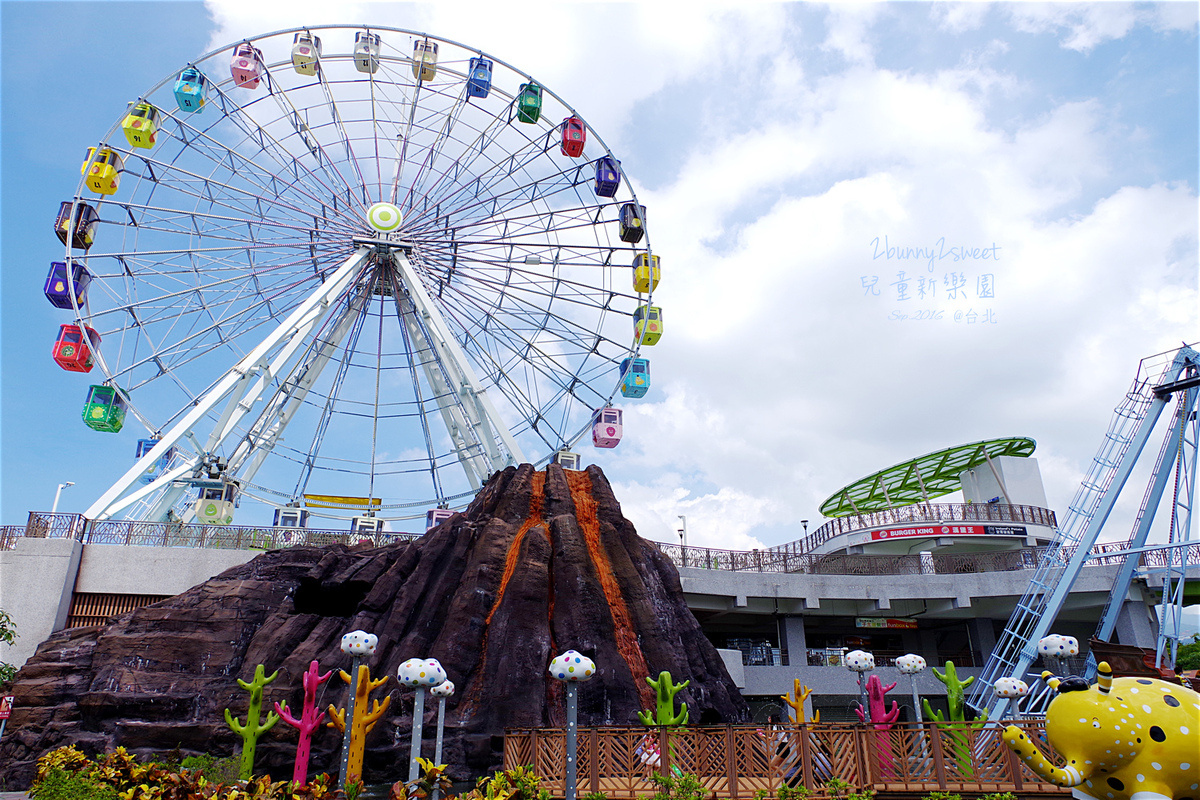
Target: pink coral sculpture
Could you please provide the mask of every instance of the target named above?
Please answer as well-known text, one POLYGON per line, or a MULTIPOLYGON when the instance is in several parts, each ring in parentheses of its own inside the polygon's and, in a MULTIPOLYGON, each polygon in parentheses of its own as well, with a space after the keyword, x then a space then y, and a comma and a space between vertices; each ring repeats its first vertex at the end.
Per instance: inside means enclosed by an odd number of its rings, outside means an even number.
POLYGON ((281 719, 289 725, 299 730, 300 734, 297 749, 293 777, 293 782, 299 785, 307 785, 308 764, 310 759, 312 734, 320 725, 324 719, 326 712, 316 707, 316 694, 319 687, 330 679, 332 671, 319 675, 319 662, 314 659, 302 677, 304 698, 301 717, 298 721, 289 713, 286 702, 281 705, 277 702, 275 708, 281 719))

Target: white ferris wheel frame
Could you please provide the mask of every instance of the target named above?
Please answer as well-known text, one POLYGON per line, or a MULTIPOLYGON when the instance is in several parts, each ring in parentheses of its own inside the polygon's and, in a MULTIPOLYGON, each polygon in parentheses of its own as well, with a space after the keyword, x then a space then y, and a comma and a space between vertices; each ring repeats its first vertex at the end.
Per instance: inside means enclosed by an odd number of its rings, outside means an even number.
MULTIPOLYGON (((202 465, 224 445, 233 446, 222 473, 245 487, 250 483, 348 334, 375 288, 364 279, 370 259, 390 259, 391 294, 413 354, 437 400, 430 403, 440 414, 459 464, 474 491, 495 471, 527 459, 473 368, 472 364, 410 260, 410 248, 392 238, 354 239, 355 253, 324 279, 291 313, 205 391, 161 434, 131 406, 131 413, 156 434, 157 441, 84 514, 91 519, 109 519, 138 505, 137 517, 148 521, 168 519, 172 509, 186 508, 184 522, 194 515, 190 506, 179 506, 183 494, 201 483, 202 465), (175 455, 168 468, 147 484, 145 476, 174 448, 175 455), (206 418, 216 420, 202 433, 206 418)), ((264 78, 276 104, 291 110, 285 116, 317 160, 318 172, 338 169, 301 117, 286 88, 272 86, 271 70, 287 62, 269 64, 264 78)), ((282 144, 264 131, 248 131, 245 119, 230 112, 225 91, 214 84, 224 114, 259 146, 282 152, 282 144)), ((319 82, 334 116, 341 143, 349 152, 351 145, 323 70, 319 82)), ((188 127, 182 117, 179 137, 187 148, 211 135, 188 127)), ((395 169, 391 176, 393 201, 404 157, 397 139, 395 169)), ((309 28, 298 28, 255 36, 255 42, 309 28)), ((374 27, 367 30, 390 31, 430 39, 425 33, 374 27)), ((575 115, 575 110, 544 86, 542 90, 575 115)), ((628 349, 629 358, 637 355, 642 343, 639 336, 628 349)), ((197 64, 228 51, 226 46, 199 58, 197 64)), ((332 25, 312 29, 360 29, 364 26, 332 25)), ((523 76, 508 63, 488 55, 495 63, 523 76)), ((102 352, 96 354, 106 374, 112 374, 102 352)), ((418 405, 422 424, 428 428, 418 388, 418 405)), ((460 43, 438 37, 439 41, 471 51, 460 43)), ((648 239, 637 251, 651 253, 648 239)), ((405 59, 387 56, 381 58, 406 64, 405 59)), ((651 303, 649 292, 638 303, 651 303)), ((603 152, 612 154, 596 135, 603 152)), ((75 305, 78 320, 85 312, 75 305)), ((150 91, 158 91, 171 77, 150 91)), ((83 202, 82 191, 73 202, 83 202)))

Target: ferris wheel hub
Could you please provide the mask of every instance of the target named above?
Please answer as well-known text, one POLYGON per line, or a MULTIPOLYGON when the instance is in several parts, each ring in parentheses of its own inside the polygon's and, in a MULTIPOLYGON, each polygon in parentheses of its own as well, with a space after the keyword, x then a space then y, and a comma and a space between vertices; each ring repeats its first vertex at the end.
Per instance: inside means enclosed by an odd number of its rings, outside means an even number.
POLYGON ((403 221, 403 216, 399 208, 395 204, 384 202, 372 204, 367 213, 367 222, 373 230, 382 233, 391 233, 399 229, 403 221))

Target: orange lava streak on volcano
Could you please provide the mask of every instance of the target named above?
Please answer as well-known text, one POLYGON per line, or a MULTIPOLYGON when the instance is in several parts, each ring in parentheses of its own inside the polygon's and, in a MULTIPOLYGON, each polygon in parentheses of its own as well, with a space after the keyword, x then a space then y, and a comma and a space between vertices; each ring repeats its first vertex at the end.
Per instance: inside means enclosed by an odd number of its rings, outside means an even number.
POLYGON ((485 621, 485 626, 490 624, 493 617, 502 602, 508 584, 516 568, 520 552, 521 545, 526 534, 535 526, 543 523, 542 515, 544 500, 545 473, 538 472, 532 476, 532 490, 529 510, 527 517, 518 531, 509 547, 506 557, 505 567, 495 601, 485 621))
POLYGON ((643 703, 649 708, 653 708, 654 696, 646 680, 650 675, 635 632, 630 615, 606 552, 601 543, 596 504, 593 494, 591 478, 586 472, 564 470, 576 510, 576 516, 614 621, 614 632, 618 651, 629 667, 643 703))
POLYGON ((532 480, 530 506, 526 518, 510 543, 506 556, 505 567, 494 603, 485 620, 485 625, 480 648, 480 659, 477 672, 478 677, 465 699, 460 713, 465 716, 477 708, 486 671, 488 642, 491 621, 503 599, 509 582, 516 570, 522 542, 528 532, 537 525, 544 524, 543 516, 545 473, 533 473, 532 480))

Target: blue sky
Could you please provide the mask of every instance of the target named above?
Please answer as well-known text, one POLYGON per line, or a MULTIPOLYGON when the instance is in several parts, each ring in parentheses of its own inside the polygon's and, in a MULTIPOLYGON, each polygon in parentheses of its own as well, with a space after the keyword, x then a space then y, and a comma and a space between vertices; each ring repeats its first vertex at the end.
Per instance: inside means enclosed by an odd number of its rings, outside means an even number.
POLYGON ((78 420, 86 380, 55 367, 48 353, 62 315, 40 296, 47 264, 62 253, 50 227, 58 202, 75 192, 82 152, 111 128, 130 100, 208 49, 289 25, 360 21, 426 31, 479 47, 517 65, 573 103, 620 157, 643 202, 665 275, 658 297, 667 314, 668 334, 653 350, 655 389, 626 410, 627 438, 616 451, 584 456, 602 465, 641 533, 670 540, 677 515, 686 514, 692 543, 745 548, 799 538, 798 519, 819 520, 818 503, 845 483, 900 460, 961 442, 1012 435, 1033 436, 1052 507, 1064 510, 1141 358, 1199 337, 1197 283, 1197 8, 1196 4, 1065 4, 695 5, 681 15, 654 4, 506 4, 146 3, 5 3, 0 4, 2 128, 0 522, 22 522, 28 509, 49 509, 57 483, 70 480, 59 510, 81 511, 131 463, 135 433, 96 434, 78 420), (879 250, 885 241, 900 248, 993 247, 1000 260, 927 264, 879 250))

